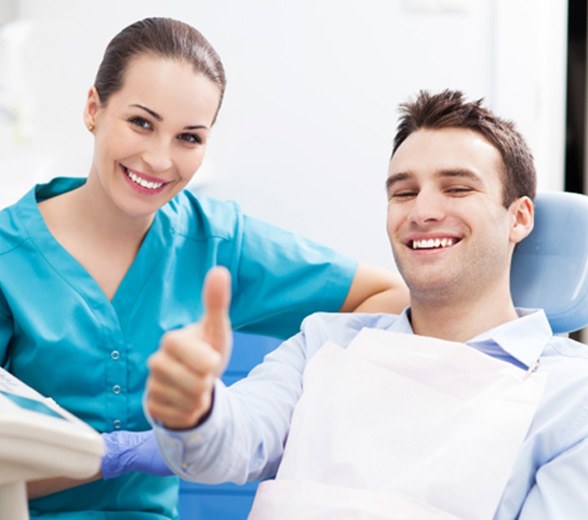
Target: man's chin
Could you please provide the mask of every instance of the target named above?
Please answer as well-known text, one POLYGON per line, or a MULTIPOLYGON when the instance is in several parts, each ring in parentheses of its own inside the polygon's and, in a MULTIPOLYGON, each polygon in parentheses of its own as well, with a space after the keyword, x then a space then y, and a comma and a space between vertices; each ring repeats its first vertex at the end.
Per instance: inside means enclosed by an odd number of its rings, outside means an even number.
POLYGON ((458 291, 459 284, 445 280, 439 280, 439 279, 415 282, 405 279, 410 292, 411 301, 423 304, 436 304, 448 302, 455 302, 459 296, 458 291))

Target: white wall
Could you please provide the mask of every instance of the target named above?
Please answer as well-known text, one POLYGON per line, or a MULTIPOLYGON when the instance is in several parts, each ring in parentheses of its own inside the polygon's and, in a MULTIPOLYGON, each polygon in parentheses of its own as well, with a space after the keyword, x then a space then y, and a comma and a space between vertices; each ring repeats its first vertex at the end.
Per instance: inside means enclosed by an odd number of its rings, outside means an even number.
POLYGON ((19 138, 7 137, 0 118, 0 179, 11 187, 0 194, 0 205, 5 205, 36 179, 58 174, 86 176, 92 141, 82 125, 81 114, 86 93, 108 40, 125 25, 144 16, 161 15, 180 18, 198 27, 220 52, 228 72, 228 89, 205 165, 199 175, 203 190, 218 197, 237 199, 247 212, 317 239, 360 259, 386 266, 393 265, 384 229, 386 201, 383 188, 399 102, 421 89, 461 88, 471 97, 483 97, 502 115, 515 119, 535 150, 542 189, 560 189, 563 185, 566 1, 560 0, 367 0, 360 2, 329 0, 252 0, 244 3, 237 0, 166 0, 80 2, 75 0, 17 0, 19 17, 33 21, 34 29, 24 52, 24 76, 31 93, 30 116, 21 124, 19 138))

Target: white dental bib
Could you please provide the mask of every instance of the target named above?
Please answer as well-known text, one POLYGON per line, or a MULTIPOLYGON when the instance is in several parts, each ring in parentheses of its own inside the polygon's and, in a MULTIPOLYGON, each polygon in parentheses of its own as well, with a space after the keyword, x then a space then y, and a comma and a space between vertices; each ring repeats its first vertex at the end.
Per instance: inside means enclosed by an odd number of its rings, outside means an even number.
POLYGON ((325 344, 309 362, 304 373, 304 392, 294 411, 289 437, 276 479, 260 484, 249 518, 253 520, 368 519, 450 519, 487 520, 493 517, 518 452, 531 423, 547 377, 544 373, 528 372, 479 352, 466 345, 431 338, 364 328, 345 350, 332 343, 325 344))

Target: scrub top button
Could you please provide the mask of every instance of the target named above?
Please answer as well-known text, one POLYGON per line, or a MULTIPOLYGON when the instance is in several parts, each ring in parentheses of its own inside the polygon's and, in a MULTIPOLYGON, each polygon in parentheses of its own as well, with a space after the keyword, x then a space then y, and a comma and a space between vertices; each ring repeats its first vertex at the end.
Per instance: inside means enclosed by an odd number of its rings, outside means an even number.
POLYGON ((121 387, 118 385, 114 385, 112 388, 112 392, 117 395, 120 394, 121 390, 121 387))
POLYGON ((112 424, 113 424, 114 429, 119 430, 121 429, 122 423, 120 420, 116 419, 117 420, 114 420, 112 424))
POLYGON ((113 350, 111 353, 111 358, 114 360, 118 360, 120 357, 120 352, 116 350, 113 350))

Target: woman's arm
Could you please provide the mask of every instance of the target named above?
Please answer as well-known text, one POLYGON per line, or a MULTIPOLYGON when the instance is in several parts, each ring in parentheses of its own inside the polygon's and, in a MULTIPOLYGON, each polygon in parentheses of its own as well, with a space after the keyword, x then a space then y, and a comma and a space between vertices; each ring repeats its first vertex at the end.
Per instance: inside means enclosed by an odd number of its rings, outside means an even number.
POLYGON ((27 494, 29 499, 33 499, 38 498, 61 491, 98 480, 102 477, 99 471, 96 475, 87 479, 79 480, 62 477, 50 478, 32 481, 27 482, 27 494))
POLYGON ((399 274, 370 264, 360 263, 353 279, 352 284, 345 300, 340 310, 342 312, 380 312, 396 314, 401 312, 409 303, 409 294, 408 289, 399 274))
POLYGON ((161 456, 154 432, 150 430, 137 432, 123 430, 101 434, 105 448, 105 453, 102 459, 100 471, 90 478, 80 480, 68 478, 51 478, 28 482, 27 489, 29 499, 37 498, 101 479, 108 480, 132 472, 141 472, 152 475, 165 476, 173 474, 161 456))

